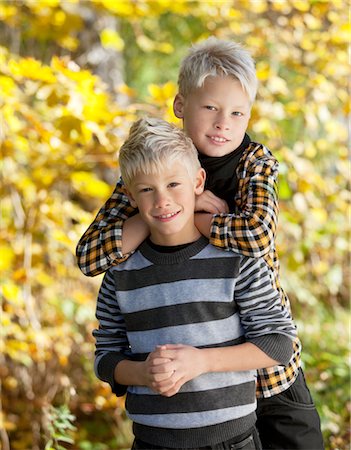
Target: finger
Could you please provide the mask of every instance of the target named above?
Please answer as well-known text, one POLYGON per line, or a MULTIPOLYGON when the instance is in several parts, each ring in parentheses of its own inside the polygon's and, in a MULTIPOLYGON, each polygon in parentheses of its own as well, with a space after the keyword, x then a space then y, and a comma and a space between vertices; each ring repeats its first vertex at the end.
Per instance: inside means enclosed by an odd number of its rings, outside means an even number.
POLYGON ((207 190, 204 198, 208 200, 209 205, 216 209, 220 212, 224 212, 225 213, 229 212, 228 205, 226 201, 221 198, 217 196, 212 192, 207 190))
MULTIPOLYGON (((152 379, 152 384, 156 386, 157 385, 162 385, 163 382, 165 382, 171 378, 174 372, 172 371, 168 372, 167 372, 160 374, 153 374, 152 379)), ((173 382, 174 384, 174 381, 173 382)))
POLYGON ((169 372, 173 372, 175 369, 175 365, 173 361, 172 360, 164 364, 161 364, 150 367, 150 373, 153 374, 160 374, 169 372))
POLYGON ((172 359, 161 356, 157 356, 159 357, 153 358, 150 361, 150 365, 151 367, 155 367, 161 365, 167 364, 168 363, 172 361, 170 360, 172 359))
POLYGON ((173 396, 178 393, 181 388, 185 382, 186 381, 182 378, 179 380, 169 389, 163 392, 162 395, 166 397, 170 397, 173 396))
POLYGON ((183 344, 167 344, 164 346, 164 350, 177 349, 182 348, 187 346, 183 344))
POLYGON ((152 389, 163 395, 164 393, 169 391, 174 387, 175 383, 171 375, 168 379, 157 382, 152 383, 152 389))

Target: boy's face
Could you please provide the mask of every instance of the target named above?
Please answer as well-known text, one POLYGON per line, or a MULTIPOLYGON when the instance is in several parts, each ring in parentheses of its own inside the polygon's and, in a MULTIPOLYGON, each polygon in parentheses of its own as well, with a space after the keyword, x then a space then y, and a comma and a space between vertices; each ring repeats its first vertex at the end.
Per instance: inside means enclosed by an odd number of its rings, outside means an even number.
POLYGON ((156 244, 168 246, 179 245, 192 242, 198 238, 200 234, 194 224, 195 195, 200 195, 203 191, 205 177, 205 173, 203 169, 199 169, 194 176, 190 176, 185 165, 178 161, 166 167, 159 173, 148 174, 138 173, 126 192, 130 199, 132 206, 137 207, 142 218, 150 228, 152 242, 156 244))
POLYGON ((183 127, 188 136, 192 139, 195 146, 199 152, 207 156, 218 157, 226 155, 236 149, 243 141, 250 117, 251 107, 249 99, 247 95, 242 88, 239 81, 229 76, 207 77, 202 87, 194 90, 185 98, 179 93, 174 100, 174 112, 177 117, 183 119, 183 127))

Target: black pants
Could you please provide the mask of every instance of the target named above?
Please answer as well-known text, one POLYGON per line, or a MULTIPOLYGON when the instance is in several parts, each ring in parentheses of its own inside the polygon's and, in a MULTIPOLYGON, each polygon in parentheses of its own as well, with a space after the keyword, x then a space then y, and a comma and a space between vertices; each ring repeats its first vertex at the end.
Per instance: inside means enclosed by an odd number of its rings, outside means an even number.
POLYGON ((257 414, 258 418, 256 425, 259 432, 262 444, 264 450, 272 449, 287 450, 323 450, 324 448, 322 435, 320 425, 320 419, 307 386, 302 369, 300 369, 300 373, 292 386, 282 393, 269 398, 258 400, 257 414))
MULTIPOLYGON (((247 435, 239 439, 235 438, 215 445, 198 448, 190 449, 193 450, 262 450, 262 448, 258 434, 257 429, 253 428, 247 435)), ((146 443, 135 438, 132 448, 132 450, 175 450, 167 447, 162 447, 146 443)), ((189 449, 176 449, 179 450, 191 450, 189 449)))

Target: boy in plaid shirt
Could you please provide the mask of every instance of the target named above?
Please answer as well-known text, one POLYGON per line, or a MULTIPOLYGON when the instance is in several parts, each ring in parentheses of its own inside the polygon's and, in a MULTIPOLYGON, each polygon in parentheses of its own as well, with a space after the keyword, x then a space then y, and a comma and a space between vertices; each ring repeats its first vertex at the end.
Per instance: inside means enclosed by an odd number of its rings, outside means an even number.
MULTIPOLYGON (((183 128, 198 149, 200 161, 207 174, 206 190, 196 198, 196 226, 215 246, 247 256, 263 257, 269 269, 272 283, 280 291, 282 303, 290 309, 289 300, 280 285, 279 276, 279 264, 274 243, 278 212, 277 180, 278 172, 278 162, 264 145, 253 142, 246 133, 252 105, 257 92, 257 81, 254 62, 249 53, 238 44, 228 41, 222 41, 212 37, 192 47, 182 62, 178 78, 179 91, 174 100, 174 114, 183 121, 183 128)), ((294 343, 294 353, 288 365, 259 370, 257 379, 258 415, 257 426, 264 449, 284 449, 319 450, 324 449, 319 417, 305 382, 300 360, 301 344, 297 337, 294 343)), ((138 214, 138 210, 132 207, 124 193, 123 181, 119 180, 111 197, 100 210, 95 219, 79 241, 77 248, 78 265, 85 275, 94 276, 125 260, 148 236, 149 230, 138 214)))

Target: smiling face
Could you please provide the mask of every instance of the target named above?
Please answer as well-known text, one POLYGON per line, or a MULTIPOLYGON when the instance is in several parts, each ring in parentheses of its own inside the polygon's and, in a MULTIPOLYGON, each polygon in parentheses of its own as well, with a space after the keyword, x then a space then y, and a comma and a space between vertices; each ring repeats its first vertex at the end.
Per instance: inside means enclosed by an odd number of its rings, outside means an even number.
POLYGON ((142 218, 150 228, 150 238, 155 244, 169 246, 179 245, 192 242, 199 238, 200 234, 195 226, 194 221, 195 195, 202 193, 205 179, 205 173, 203 169, 198 169, 194 174, 190 175, 189 171, 183 163, 177 161, 171 165, 166 166, 159 172, 150 174, 138 173, 134 178, 128 188, 127 195, 129 196, 132 206, 137 207, 142 218))
POLYGON ((206 78, 202 87, 195 89, 185 98, 180 94, 177 94, 174 103, 174 112, 177 117, 183 119, 183 127, 185 132, 192 140, 195 146, 200 153, 209 156, 218 157, 226 155, 236 149, 243 141, 250 117, 251 105, 248 96, 242 88, 239 81, 229 76, 222 76, 212 77, 206 78))

